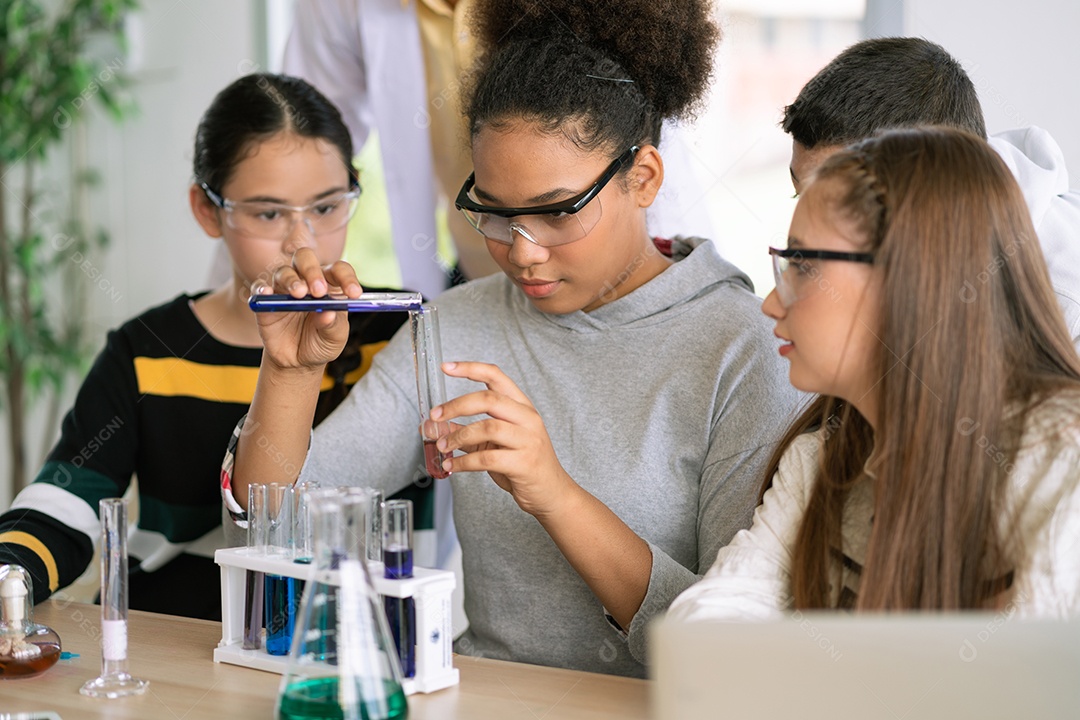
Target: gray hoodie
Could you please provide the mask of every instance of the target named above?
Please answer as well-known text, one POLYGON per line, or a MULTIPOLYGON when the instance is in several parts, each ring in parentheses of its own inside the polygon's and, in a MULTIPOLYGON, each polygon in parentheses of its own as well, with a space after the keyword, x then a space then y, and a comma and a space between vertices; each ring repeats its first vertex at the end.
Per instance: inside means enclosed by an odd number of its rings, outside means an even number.
MULTIPOLYGON (((711 241, 675 241, 676 256, 686 256, 639 289, 593 311, 554 315, 539 312, 505 275, 491 276, 450 290, 438 299, 445 359, 495 362, 536 405, 565 471, 649 543, 653 559, 648 592, 626 635, 611 625, 602 606, 538 523, 484 473, 455 473, 451 478, 454 514, 462 551, 466 611, 471 625, 456 647, 467 654, 622 675, 644 676, 645 626, 711 565, 719 548, 749 523, 768 458, 791 419, 800 395, 791 388, 767 320, 746 276, 719 257, 711 241)), ((408 332, 398 332, 346 400, 316 431, 300 480, 371 485, 392 493, 423 475, 414 369, 408 332)), ((449 398, 479 389, 469 381, 447 377, 449 398)))
POLYGON ((1062 151, 1047 131, 1034 126, 1003 132, 990 138, 989 142, 1007 164, 1019 183, 1030 211, 1054 288, 1063 311, 1067 327, 1076 347, 1080 350, 1080 193, 1070 189, 1068 175, 1062 151))

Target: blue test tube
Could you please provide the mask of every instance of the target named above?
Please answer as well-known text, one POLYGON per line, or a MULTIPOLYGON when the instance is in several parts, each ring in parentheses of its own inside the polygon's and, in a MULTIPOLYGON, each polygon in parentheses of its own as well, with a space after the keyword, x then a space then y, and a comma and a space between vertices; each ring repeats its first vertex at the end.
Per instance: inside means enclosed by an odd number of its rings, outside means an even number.
MULTIPOLYGON (((384 576, 389 579, 404 579, 413 577, 413 537, 412 502, 408 500, 387 500, 384 505, 384 515, 383 519, 384 537, 383 546, 384 576)), ((386 596, 384 600, 385 609, 392 636, 398 651, 403 677, 415 677, 416 633, 415 603, 412 597, 402 598, 386 596)))
MULTIPOLYGON (((269 655, 287 655, 291 645, 297 610, 296 597, 296 578, 266 573, 264 584, 265 594, 266 650, 269 655)), ((267 546, 269 555, 291 560, 293 555, 293 489, 291 485, 269 484, 267 488, 267 546)))

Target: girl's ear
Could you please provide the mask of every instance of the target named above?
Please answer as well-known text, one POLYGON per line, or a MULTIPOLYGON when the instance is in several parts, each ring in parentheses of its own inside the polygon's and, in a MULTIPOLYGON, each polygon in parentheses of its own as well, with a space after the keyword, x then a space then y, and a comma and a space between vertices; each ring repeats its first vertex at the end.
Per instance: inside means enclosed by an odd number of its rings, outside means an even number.
POLYGON ((634 166, 629 173, 630 191, 637 201, 638 206, 644 208, 651 206, 661 187, 664 175, 663 160, 654 145, 645 145, 638 151, 634 166))
POLYGON ((220 218, 219 209, 210 201, 205 192, 199 185, 193 184, 189 189, 189 201, 193 215, 200 226, 210 238, 219 238, 223 235, 220 218))

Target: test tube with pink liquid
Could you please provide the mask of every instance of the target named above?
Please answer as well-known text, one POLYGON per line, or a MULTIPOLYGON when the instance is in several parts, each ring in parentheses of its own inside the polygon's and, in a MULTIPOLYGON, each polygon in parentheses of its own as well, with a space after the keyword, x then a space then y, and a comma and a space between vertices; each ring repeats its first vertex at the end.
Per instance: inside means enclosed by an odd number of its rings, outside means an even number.
POLYGON ((442 355, 437 308, 432 305, 425 305, 418 311, 409 312, 416 371, 419 415, 421 420, 420 429, 427 473, 433 478, 444 479, 451 473, 443 468, 443 462, 449 455, 437 450, 436 441, 451 431, 451 423, 444 421, 438 422, 431 420, 430 413, 432 408, 446 402, 446 395, 444 375, 441 369, 442 355))

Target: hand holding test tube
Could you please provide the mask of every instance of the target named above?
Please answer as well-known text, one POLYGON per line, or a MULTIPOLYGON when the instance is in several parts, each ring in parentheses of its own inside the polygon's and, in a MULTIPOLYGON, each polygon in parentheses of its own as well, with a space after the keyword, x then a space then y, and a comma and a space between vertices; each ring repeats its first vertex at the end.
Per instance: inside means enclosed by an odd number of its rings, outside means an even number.
POLYGON ((309 296, 297 298, 284 294, 252 295, 249 299, 249 307, 255 312, 315 312, 332 311, 361 312, 384 312, 419 311, 423 300, 419 293, 362 293, 359 297, 351 298, 343 294, 332 293, 320 298, 309 296))
POLYGON ((414 293, 364 293, 353 268, 347 263, 339 262, 324 267, 311 247, 302 247, 293 255, 292 263, 275 269, 269 283, 261 279, 252 286, 248 305, 255 312, 265 356, 280 373, 321 371, 324 365, 339 356, 349 336, 348 305, 359 303, 365 307, 356 307, 356 311, 405 311, 420 304, 420 296, 414 293))
POLYGON ((417 381, 418 407, 421 420, 420 431, 424 451, 426 470, 431 477, 440 479, 448 477, 450 473, 441 466, 447 456, 437 449, 436 441, 451 430, 449 423, 431 421, 430 409, 446 401, 445 381, 441 368, 442 358, 437 309, 434 305, 422 306, 420 295, 415 293, 362 293, 359 297, 351 298, 344 295, 333 294, 318 298, 310 296, 298 298, 283 294, 275 295, 252 295, 248 303, 254 312, 320 312, 337 310, 355 312, 409 311, 417 381))

